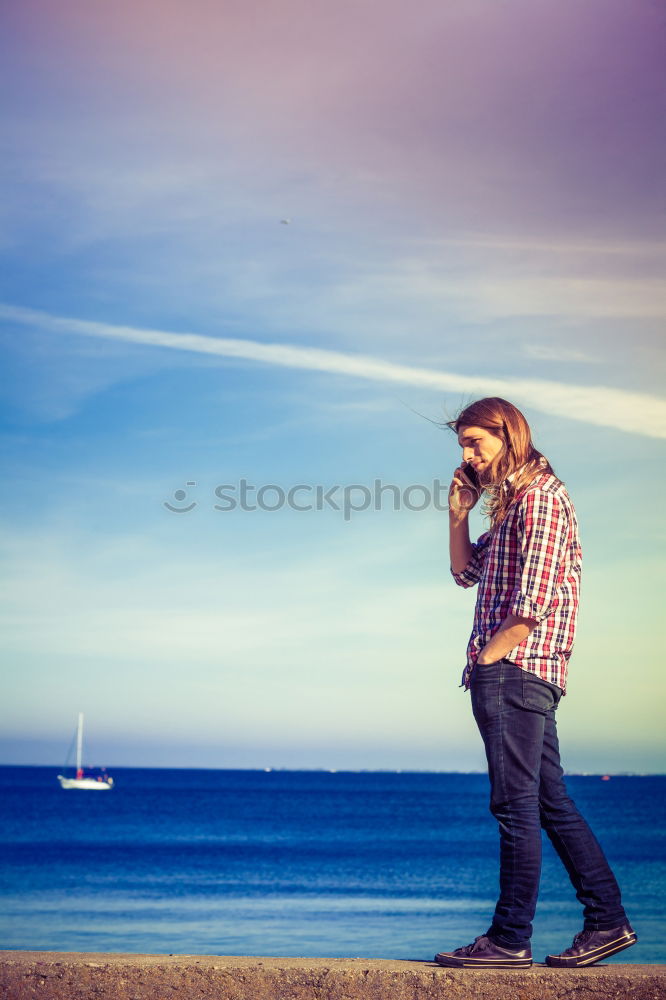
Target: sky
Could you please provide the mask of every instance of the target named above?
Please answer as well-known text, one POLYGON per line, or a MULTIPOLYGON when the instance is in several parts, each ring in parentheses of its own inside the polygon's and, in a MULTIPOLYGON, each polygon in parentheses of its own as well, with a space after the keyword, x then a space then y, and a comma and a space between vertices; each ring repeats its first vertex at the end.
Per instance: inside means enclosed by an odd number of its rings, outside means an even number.
MULTIPOLYGON (((86 762, 114 766, 267 767, 483 770, 484 758, 466 694, 458 688, 475 594, 455 588, 448 570, 447 515, 439 499, 460 456, 455 438, 442 424, 475 397, 500 394, 519 405, 577 507, 584 550, 582 607, 567 696, 558 711, 564 766, 577 772, 664 771, 663 588, 664 327, 664 7, 653 0, 420 0, 280 0, 119 0, 112 4, 26 0, 3 9, 0 252, 3 649, 0 762, 61 766, 80 710, 86 714, 86 762)), ((482 514, 473 512, 473 532, 485 530, 482 514)))

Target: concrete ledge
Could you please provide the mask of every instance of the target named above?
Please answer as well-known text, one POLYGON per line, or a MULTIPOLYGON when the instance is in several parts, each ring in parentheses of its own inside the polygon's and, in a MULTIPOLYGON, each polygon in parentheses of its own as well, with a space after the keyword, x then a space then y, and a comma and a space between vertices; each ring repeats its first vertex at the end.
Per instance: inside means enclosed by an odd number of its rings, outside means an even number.
POLYGON ((0 951, 0 996, 9 1000, 220 1000, 446 1000, 573 1000, 666 1000, 666 965, 607 964, 584 970, 552 970, 539 964, 526 971, 448 970, 427 962, 354 959, 260 958, 181 955, 151 955, 0 951))

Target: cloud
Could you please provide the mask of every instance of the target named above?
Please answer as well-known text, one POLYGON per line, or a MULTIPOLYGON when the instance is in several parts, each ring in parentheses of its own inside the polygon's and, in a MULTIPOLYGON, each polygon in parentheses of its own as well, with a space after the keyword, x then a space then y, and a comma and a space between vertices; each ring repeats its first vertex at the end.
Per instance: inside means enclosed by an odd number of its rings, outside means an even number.
POLYGON ((244 360, 288 368, 324 372, 383 382, 407 384, 443 393, 465 394, 470 396, 493 395, 508 397, 541 412, 656 438, 666 438, 666 400, 653 395, 609 387, 577 385, 548 380, 467 375, 400 364, 361 354, 356 355, 330 350, 262 342, 245 339, 218 338, 190 333, 186 334, 116 325, 57 316, 33 310, 1 304, 0 318, 56 334, 75 334, 115 341, 244 360))
POLYGON ((648 319, 666 316, 666 288, 662 280, 615 280, 565 277, 491 281, 484 284, 480 290, 490 315, 509 316, 538 316, 603 317, 648 319))
POLYGON ((475 320, 502 317, 550 317, 584 319, 605 318, 643 320, 647 321, 666 317, 666 286, 661 278, 626 278, 620 275, 588 276, 529 274, 524 269, 519 276, 508 270, 469 275, 452 275, 451 270, 433 262, 413 257, 404 260, 391 272, 383 273, 374 278, 365 277, 363 286, 351 283, 346 290, 347 297, 367 295, 369 289, 386 301, 401 293, 407 301, 424 300, 433 303, 446 304, 460 314, 475 320))
POLYGON ((590 355, 576 349, 550 344, 526 343, 523 348, 526 355, 539 360, 562 362, 587 363, 595 363, 598 359, 590 355))
POLYGON ((443 247, 450 246, 524 253, 524 252, 544 254, 548 256, 555 255, 594 257, 620 256, 651 257, 658 256, 661 260, 666 252, 666 243, 658 240, 647 240, 643 241, 615 239, 602 242, 597 241, 539 240, 534 238, 508 237, 487 233, 473 235, 462 235, 423 241, 434 247, 443 247))

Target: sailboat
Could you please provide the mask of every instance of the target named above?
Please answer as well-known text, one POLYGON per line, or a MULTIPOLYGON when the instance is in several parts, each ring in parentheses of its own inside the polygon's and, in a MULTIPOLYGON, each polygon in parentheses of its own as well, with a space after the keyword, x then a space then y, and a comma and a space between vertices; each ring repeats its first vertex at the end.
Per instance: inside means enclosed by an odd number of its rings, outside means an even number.
POLYGON ((62 789, 103 790, 109 790, 114 786, 113 778, 105 776, 86 776, 82 764, 83 734, 83 713, 79 713, 78 718, 76 749, 76 777, 57 776, 62 789))

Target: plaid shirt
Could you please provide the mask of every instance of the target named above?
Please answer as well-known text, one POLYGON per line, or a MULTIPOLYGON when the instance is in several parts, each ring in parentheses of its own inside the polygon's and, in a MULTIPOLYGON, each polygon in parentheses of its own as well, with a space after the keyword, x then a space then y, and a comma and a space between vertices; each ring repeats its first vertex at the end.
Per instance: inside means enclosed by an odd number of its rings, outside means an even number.
POLYGON ((538 624, 526 639, 507 653, 506 659, 564 690, 566 686, 567 668, 575 637, 582 558, 575 511, 563 483, 550 473, 542 473, 517 498, 497 530, 484 533, 472 547, 473 551, 470 561, 462 572, 452 574, 457 584, 464 587, 478 586, 473 629, 467 650, 467 663, 463 676, 463 684, 467 690, 478 655, 508 615, 536 619, 538 624))

